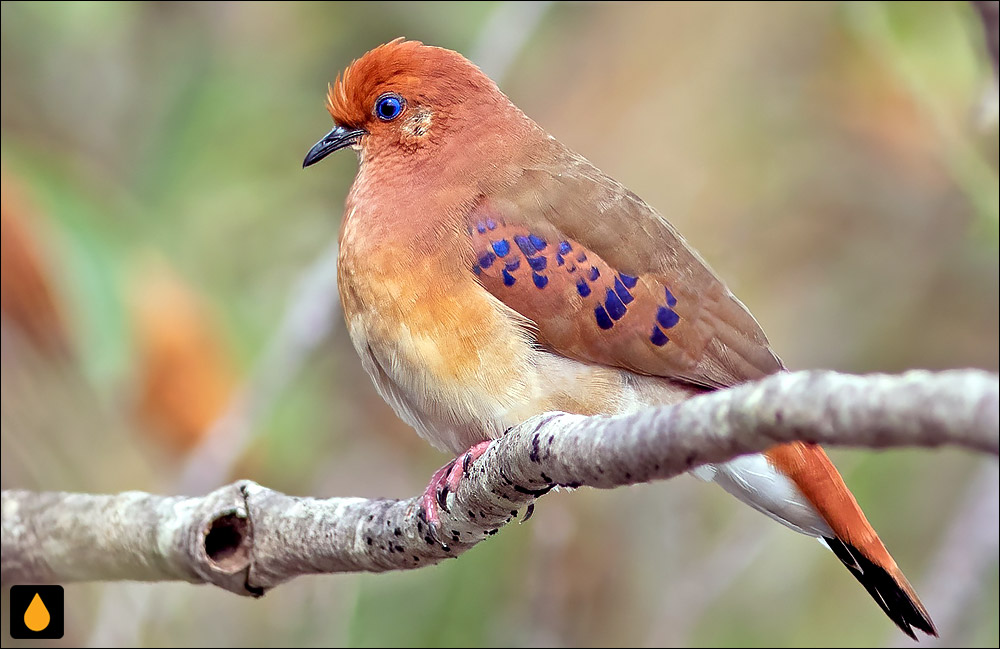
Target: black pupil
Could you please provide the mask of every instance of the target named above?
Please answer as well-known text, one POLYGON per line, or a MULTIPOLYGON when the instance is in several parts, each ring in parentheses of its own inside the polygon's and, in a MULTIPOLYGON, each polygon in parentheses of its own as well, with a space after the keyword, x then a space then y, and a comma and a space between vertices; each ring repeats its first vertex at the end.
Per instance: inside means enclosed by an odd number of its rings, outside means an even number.
POLYGON ((385 98, 380 102, 379 111, 381 117, 388 119, 395 117, 398 113, 399 109, 399 102, 393 98, 385 98))

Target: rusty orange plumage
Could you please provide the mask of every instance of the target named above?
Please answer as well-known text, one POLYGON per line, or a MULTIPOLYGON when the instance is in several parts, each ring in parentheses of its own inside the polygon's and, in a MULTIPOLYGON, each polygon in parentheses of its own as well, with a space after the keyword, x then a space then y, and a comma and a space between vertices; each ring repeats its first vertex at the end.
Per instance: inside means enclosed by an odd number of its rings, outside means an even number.
MULTIPOLYGON (((526 116, 478 68, 455 52, 400 39, 376 48, 351 64, 330 88, 327 105, 336 127, 307 154, 305 167, 348 145, 359 153, 360 169, 348 196, 340 235, 339 286, 350 337, 381 395, 426 439, 457 454, 499 436, 508 428, 540 412, 559 410, 583 414, 620 414, 650 405, 675 403, 698 393, 756 379, 784 369, 752 315, 669 223, 641 199, 556 140, 526 116)), ((793 529, 826 542, 904 632, 936 633, 927 613, 821 448, 797 442, 701 469, 696 473, 793 529)))

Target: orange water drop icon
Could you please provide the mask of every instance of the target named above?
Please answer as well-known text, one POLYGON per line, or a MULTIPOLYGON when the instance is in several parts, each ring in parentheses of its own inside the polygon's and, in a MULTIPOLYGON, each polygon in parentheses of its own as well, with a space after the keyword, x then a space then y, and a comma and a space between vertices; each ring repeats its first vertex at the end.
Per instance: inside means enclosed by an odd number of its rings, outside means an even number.
POLYGON ((27 628, 35 632, 39 632, 45 629, 50 623, 50 614, 37 592, 24 613, 24 622, 27 628))

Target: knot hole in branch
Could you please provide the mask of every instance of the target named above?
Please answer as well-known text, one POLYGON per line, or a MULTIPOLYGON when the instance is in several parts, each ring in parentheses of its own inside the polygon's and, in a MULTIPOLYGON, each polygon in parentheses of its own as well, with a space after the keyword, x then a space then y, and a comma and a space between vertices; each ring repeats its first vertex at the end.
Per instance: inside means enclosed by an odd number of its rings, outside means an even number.
POLYGON ((249 522, 246 517, 235 512, 230 512, 213 520, 204 540, 205 552, 216 568, 228 573, 233 573, 246 567, 249 562, 249 522))

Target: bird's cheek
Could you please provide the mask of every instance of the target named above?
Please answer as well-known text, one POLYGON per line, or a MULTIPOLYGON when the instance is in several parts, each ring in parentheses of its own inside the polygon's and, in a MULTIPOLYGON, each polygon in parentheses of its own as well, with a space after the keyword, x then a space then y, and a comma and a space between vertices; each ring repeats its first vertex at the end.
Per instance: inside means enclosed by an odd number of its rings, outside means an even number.
POLYGON ((426 140, 430 135, 433 122, 433 112, 427 109, 417 109, 401 124, 401 139, 404 144, 409 145, 416 145, 426 140))

